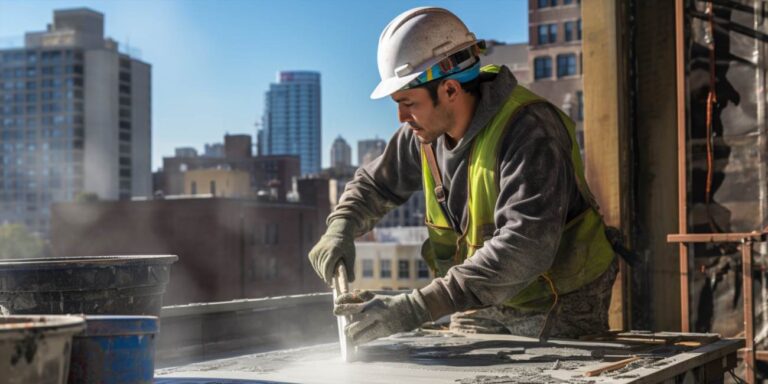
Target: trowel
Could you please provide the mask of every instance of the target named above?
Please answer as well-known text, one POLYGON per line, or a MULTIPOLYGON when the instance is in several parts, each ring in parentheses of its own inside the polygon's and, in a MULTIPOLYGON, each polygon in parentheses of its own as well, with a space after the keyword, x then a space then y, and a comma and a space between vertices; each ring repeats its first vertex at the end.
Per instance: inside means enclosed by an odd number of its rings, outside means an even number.
MULTIPOLYGON (((352 344, 345 332, 345 328, 350 322, 348 316, 337 316, 337 321, 339 336, 339 340, 342 360, 346 362, 350 362, 355 360, 356 352, 357 347, 352 344)), ((338 297, 348 292, 347 272, 343 262, 340 262, 337 266, 333 281, 333 294, 334 304, 338 297)))

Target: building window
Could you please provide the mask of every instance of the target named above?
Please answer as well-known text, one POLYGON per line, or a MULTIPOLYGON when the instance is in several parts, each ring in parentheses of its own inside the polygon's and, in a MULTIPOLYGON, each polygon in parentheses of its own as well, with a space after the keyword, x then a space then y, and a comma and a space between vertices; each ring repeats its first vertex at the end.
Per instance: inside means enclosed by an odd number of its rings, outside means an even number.
POLYGON ((548 26, 546 25, 540 25, 537 27, 538 35, 538 44, 540 45, 547 44, 549 40, 548 33, 548 26))
POLYGON ((362 259, 362 277, 365 278, 372 278, 373 276, 373 260, 368 259, 364 259, 363 261, 362 259))
POLYGON ((552 43, 555 43, 557 40, 557 24, 542 24, 537 27, 538 37, 538 44, 541 45, 552 43))
POLYGON ((563 0, 563 5, 569 5, 573 4, 574 1, 572 0, 563 0))
POLYGON ((429 278, 429 272, 427 264, 424 260, 418 260, 417 263, 417 278, 421 279, 425 279, 429 278))
MULTIPOLYGON (((557 6, 557 0, 537 0, 538 9, 539 8, 544 8, 557 6)), ((569 0, 565 0, 567 1, 569 0)))
POLYGON ((191 195, 196 195, 197 191, 197 185, 195 181, 192 181, 190 185, 191 195))
POLYGON ((391 260, 389 259, 381 259, 380 262, 380 278, 391 278, 391 260))
POLYGON ((569 21, 564 23, 564 39, 567 43, 574 40, 576 36, 575 35, 576 22, 574 21, 569 21))
POLYGON ((535 72, 534 74, 536 80, 541 79, 550 78, 552 75, 552 61, 551 57, 546 56, 544 57, 538 57, 534 59, 534 68, 535 72))
POLYGON ((557 41, 557 24, 549 24, 549 42, 552 43, 556 43, 557 41))
POLYGON ((210 194, 215 196, 216 194, 216 182, 212 180, 211 182, 210 180, 210 194))
POLYGON ((577 40, 582 40, 582 23, 580 18, 576 23, 577 25, 577 40))
POLYGON ((409 279, 410 277, 410 265, 409 260, 398 260, 398 279, 409 279))
POLYGON ((583 97, 583 93, 582 91, 578 91, 576 92, 577 98, 577 121, 583 121, 584 116, 583 109, 584 104, 583 97))
POLYGON ((575 54, 562 54, 557 56, 557 77, 560 78, 562 77, 576 75, 576 58, 575 54))

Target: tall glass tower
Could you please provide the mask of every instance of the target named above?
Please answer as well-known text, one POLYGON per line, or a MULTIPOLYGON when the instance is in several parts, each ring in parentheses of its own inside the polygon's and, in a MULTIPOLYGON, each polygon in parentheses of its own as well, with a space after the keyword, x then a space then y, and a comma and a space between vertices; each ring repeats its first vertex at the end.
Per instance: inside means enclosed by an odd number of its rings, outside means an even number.
POLYGON ((278 74, 278 83, 270 84, 270 89, 266 92, 262 131, 258 135, 260 141, 258 145, 264 155, 300 155, 301 175, 318 174, 321 169, 321 112, 320 73, 309 71, 283 71, 278 74))

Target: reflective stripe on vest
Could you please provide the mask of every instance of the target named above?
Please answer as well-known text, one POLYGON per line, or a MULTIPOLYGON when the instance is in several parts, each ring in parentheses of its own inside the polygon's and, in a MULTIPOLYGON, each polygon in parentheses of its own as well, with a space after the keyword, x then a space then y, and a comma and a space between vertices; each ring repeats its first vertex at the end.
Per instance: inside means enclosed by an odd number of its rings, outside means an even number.
MULTIPOLYGON (((449 268, 462 262, 465 258, 470 257, 492 237, 496 229, 494 219, 495 208, 499 193, 498 162, 500 147, 509 121, 528 105, 546 101, 518 84, 500 110, 489 123, 474 139, 468 157, 468 222, 462 234, 454 232, 442 211, 434 193, 434 182, 424 153, 422 152, 422 172, 427 211, 425 219, 430 239, 422 246, 422 255, 437 276, 444 276, 449 268)), ((614 252, 604 233, 605 229, 593 197, 585 181, 582 162, 575 134, 575 123, 556 107, 572 141, 571 160, 578 189, 591 207, 565 224, 553 265, 544 275, 553 282, 558 294, 569 293, 593 281, 605 271, 613 260, 614 252)), ((553 295, 552 289, 546 278, 533 278, 530 284, 504 304, 521 309, 544 309, 550 306, 553 295)), ((481 71, 495 73, 500 69, 496 66, 485 66, 481 71)))

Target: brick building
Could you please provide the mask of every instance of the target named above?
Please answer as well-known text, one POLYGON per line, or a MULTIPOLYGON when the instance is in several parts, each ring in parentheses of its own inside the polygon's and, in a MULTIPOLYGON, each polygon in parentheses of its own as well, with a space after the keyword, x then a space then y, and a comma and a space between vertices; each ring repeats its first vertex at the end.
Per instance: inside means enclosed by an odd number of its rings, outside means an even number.
POLYGON ((297 182, 302 203, 262 202, 252 199, 200 198, 165 199, 141 201, 106 201, 86 203, 61 203, 52 206, 52 249, 55 256, 84 255, 175 254, 180 258, 172 268, 170 284, 164 300, 165 304, 179 304, 315 292, 328 289, 324 283, 318 278, 307 260, 307 254, 325 230, 324 221, 329 212, 328 183, 327 179, 310 179, 297 182))
POLYGON ((581 0, 529 0, 529 33, 528 66, 532 74, 529 88, 537 94, 549 100, 572 118, 576 124, 577 136, 580 147, 583 151, 583 110, 584 106, 583 85, 582 52, 581 0))

